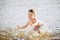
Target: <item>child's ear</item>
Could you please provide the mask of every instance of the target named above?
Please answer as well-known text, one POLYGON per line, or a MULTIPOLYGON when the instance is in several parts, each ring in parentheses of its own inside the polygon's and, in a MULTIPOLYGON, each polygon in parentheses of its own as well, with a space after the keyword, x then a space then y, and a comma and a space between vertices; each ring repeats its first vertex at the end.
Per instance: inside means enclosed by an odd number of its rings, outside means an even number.
POLYGON ((34 16, 36 16, 35 14, 34 16))

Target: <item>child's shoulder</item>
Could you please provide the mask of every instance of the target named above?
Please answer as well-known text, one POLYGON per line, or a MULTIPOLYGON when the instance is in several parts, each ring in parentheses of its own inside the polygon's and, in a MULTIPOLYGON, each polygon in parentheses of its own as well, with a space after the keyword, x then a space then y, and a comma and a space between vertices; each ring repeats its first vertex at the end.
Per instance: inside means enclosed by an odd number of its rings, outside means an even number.
POLYGON ((37 20, 37 22, 44 23, 40 20, 37 20))

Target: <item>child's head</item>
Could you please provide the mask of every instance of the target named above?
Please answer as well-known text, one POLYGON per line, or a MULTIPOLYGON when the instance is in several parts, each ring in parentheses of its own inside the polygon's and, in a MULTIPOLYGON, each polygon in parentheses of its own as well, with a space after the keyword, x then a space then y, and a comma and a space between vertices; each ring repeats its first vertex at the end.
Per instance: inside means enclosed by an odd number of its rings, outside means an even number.
POLYGON ((28 10, 28 18, 31 19, 35 18, 36 16, 35 11, 33 9, 29 9, 31 10, 28 10))

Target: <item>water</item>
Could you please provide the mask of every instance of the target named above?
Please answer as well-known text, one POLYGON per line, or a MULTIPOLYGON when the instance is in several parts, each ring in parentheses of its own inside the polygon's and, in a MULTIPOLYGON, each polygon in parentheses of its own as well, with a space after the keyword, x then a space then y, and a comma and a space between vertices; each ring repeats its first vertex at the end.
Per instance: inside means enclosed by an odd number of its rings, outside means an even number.
POLYGON ((48 29, 49 33, 51 29, 54 35, 54 33, 58 34, 60 31, 60 0, 24 0, 26 1, 22 0, 0 0, 0 30, 2 28, 15 29, 17 24, 23 26, 25 23, 26 25, 27 20, 28 20, 27 16, 28 12, 28 10, 32 8, 35 9, 35 10, 37 14, 37 19, 38 19, 44 22, 47 26, 45 26, 49 28, 48 29))

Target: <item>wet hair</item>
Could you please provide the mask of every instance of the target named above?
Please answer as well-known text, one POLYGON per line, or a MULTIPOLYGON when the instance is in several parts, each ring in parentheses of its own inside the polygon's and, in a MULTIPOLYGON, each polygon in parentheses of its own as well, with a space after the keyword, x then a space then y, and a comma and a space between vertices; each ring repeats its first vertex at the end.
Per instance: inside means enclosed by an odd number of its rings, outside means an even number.
POLYGON ((28 10, 28 12, 34 13, 36 15, 35 11, 33 9, 29 9, 31 10, 28 10))
POLYGON ((28 11, 34 13, 34 11, 35 10, 31 9, 28 11))

